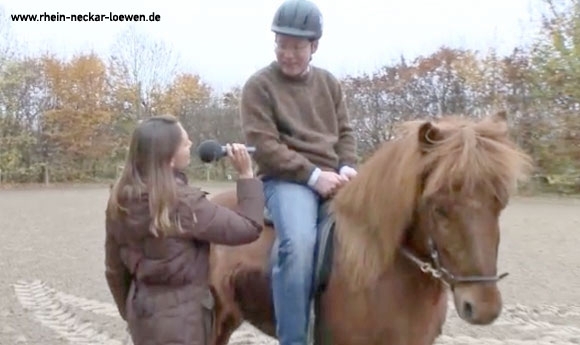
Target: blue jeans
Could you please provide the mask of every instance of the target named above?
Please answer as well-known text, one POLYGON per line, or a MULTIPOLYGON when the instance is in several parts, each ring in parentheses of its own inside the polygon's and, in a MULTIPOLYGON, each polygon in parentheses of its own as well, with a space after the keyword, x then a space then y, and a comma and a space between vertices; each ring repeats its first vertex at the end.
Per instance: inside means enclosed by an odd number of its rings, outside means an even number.
POLYGON ((280 345, 307 345, 310 300, 313 280, 315 252, 317 240, 318 223, 322 217, 321 197, 308 186, 279 180, 265 180, 264 185, 266 205, 273 221, 279 243, 278 256, 275 260, 272 273, 272 283, 277 335, 280 345))

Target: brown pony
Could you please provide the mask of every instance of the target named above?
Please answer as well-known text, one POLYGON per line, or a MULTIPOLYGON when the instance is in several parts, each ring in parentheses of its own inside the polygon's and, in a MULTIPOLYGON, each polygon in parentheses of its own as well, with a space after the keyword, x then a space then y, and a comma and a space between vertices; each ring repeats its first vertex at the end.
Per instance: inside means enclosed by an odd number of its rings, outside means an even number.
MULTIPOLYGON (((499 217, 520 177, 525 177, 532 165, 530 157, 518 149, 509 138, 505 111, 476 122, 459 116, 441 118, 437 122, 415 121, 403 123, 398 139, 387 142, 362 165, 358 175, 338 192, 330 204, 336 224, 333 238, 334 248, 330 274, 326 287, 318 299, 316 343, 340 345, 425 345, 434 343, 445 320, 448 290, 452 293, 456 310, 460 318, 471 324, 483 325, 492 323, 500 314, 503 305, 496 282, 506 275, 497 275, 497 259, 500 236, 499 217)), ((238 247, 214 246, 211 253, 211 284, 216 297, 215 325, 212 345, 226 345, 233 331, 245 320, 270 336, 275 337, 275 320, 270 286, 269 255, 275 235, 272 227, 267 227, 258 242, 238 247)), ((213 201, 234 209, 236 204, 235 190, 213 196, 213 201)))

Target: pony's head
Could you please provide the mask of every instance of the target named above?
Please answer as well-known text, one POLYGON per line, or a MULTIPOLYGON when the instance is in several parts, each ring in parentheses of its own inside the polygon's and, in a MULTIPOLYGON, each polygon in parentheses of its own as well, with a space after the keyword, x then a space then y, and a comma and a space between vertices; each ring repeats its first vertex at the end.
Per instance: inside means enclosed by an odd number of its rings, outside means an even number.
POLYGON ((349 271, 352 287, 359 288, 376 281, 380 275, 390 269, 395 259, 414 262, 450 285, 454 294, 456 308, 461 318, 473 324, 491 323, 499 314, 502 307, 501 296, 497 287, 497 259, 500 234, 499 218, 520 178, 526 176, 531 166, 531 159, 510 141, 505 111, 476 122, 462 117, 445 117, 436 122, 414 121, 403 123, 399 138, 383 145, 361 168, 359 174, 336 195, 332 206, 338 221, 337 233, 340 249, 338 254, 342 261, 340 266, 349 271), (427 269, 427 263, 432 266, 432 270, 427 269))

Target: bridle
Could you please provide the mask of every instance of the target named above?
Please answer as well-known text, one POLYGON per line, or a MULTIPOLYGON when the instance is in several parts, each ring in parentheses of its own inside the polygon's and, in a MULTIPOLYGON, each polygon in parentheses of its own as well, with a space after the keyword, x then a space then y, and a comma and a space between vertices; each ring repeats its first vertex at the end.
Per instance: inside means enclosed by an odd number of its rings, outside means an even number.
POLYGON ((460 283, 481 283, 496 282, 501 280, 509 274, 506 272, 499 275, 491 276, 457 276, 450 272, 440 264, 439 253, 432 238, 430 236, 427 242, 432 262, 424 261, 405 247, 401 247, 400 250, 402 254, 418 266, 423 273, 429 274, 434 278, 438 279, 452 290, 454 290, 455 286, 460 283))
POLYGON ((457 284, 466 283, 483 283, 498 282, 510 274, 506 272, 499 275, 489 276, 470 275, 468 276, 457 276, 441 265, 440 260, 440 255, 437 249, 437 247, 431 236, 428 235, 427 240, 427 246, 430 254, 431 262, 423 260, 420 257, 404 246, 399 248, 402 254, 412 262, 417 265, 422 272, 430 275, 434 278, 439 280, 453 291, 457 284))

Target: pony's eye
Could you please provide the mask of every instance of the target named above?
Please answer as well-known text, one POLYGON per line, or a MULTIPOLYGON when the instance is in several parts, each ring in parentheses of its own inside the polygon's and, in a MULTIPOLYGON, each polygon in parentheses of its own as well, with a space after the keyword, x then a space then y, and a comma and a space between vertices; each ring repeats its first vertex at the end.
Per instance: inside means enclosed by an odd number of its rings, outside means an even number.
POLYGON ((439 206, 435 206, 434 210, 437 215, 441 217, 446 218, 448 217, 448 213, 445 207, 438 205, 439 206))

